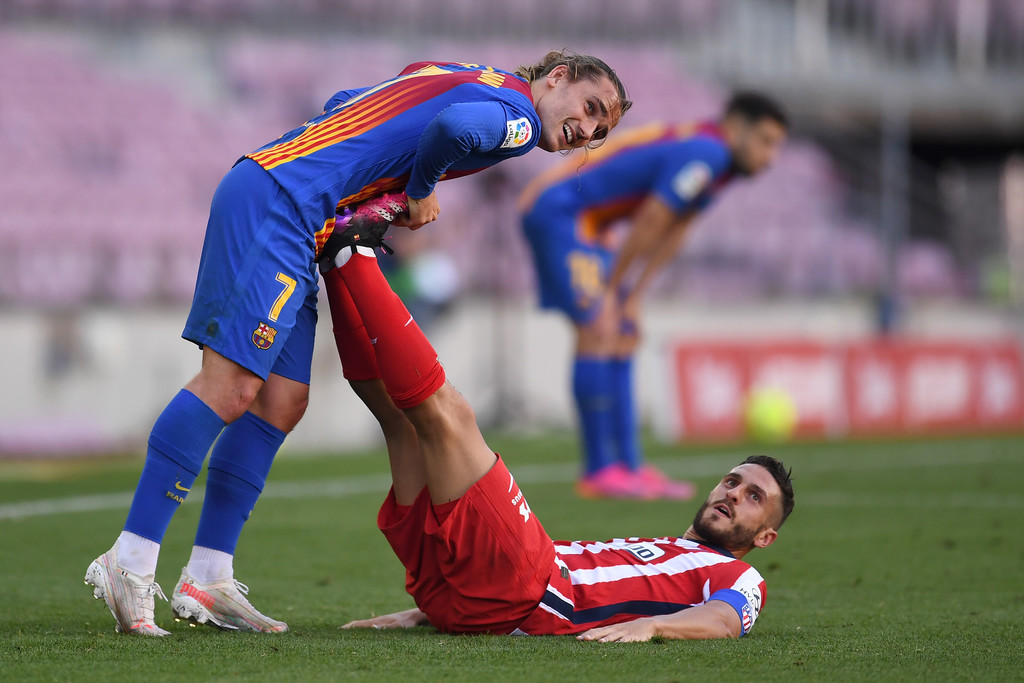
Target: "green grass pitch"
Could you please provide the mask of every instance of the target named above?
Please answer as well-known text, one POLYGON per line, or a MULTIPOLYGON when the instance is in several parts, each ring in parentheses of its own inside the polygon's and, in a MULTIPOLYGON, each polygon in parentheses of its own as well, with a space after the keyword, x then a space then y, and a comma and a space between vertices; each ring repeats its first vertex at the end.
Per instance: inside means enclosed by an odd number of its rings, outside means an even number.
MULTIPOLYGON (((767 579, 768 601, 751 635, 735 641, 616 644, 581 643, 569 638, 452 637, 424 628, 400 632, 348 632, 337 627, 351 619, 410 607, 401 568, 374 526, 387 468, 381 451, 341 457, 311 455, 281 458, 241 540, 234 566, 257 608, 289 622, 292 633, 271 636, 223 632, 173 623, 168 603, 158 602, 157 619, 173 636, 152 641, 115 634, 111 615, 81 582, 88 562, 109 547, 121 527, 141 464, 140 458, 41 464, 0 463, 0 680, 483 680, 895 680, 1022 680, 1024 672, 1024 552, 1020 525, 1024 508, 1024 436, 871 443, 802 444, 768 448, 674 448, 649 444, 649 457, 674 475, 691 475, 706 491, 724 471, 753 451, 769 452, 794 466, 796 509, 774 546, 747 556, 767 579)), ((566 436, 523 440, 495 436, 491 445, 503 453, 538 515, 554 538, 601 539, 633 535, 679 535, 688 525, 698 504, 582 501, 571 495, 576 448, 566 436)), ((158 580, 169 593, 187 557, 198 516, 200 482, 171 525, 162 550, 158 580)))

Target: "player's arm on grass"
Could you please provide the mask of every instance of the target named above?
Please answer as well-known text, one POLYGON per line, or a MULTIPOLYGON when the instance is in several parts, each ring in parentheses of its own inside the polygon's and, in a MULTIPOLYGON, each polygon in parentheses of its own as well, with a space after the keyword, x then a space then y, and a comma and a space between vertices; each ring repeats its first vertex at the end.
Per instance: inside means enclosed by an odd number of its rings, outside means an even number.
POLYGON ((500 102, 468 102, 452 104, 437 114, 424 130, 420 137, 406 189, 409 205, 409 215, 395 221, 393 225, 416 229, 438 217, 441 210, 434 191, 435 185, 452 165, 475 150, 490 151, 502 146, 507 134, 508 112, 500 102))
POLYGON ((368 619, 352 621, 340 627, 345 629, 360 628, 390 629, 395 628, 409 628, 417 626, 428 626, 429 622, 425 614, 416 608, 403 611, 379 616, 368 619))
POLYGON ((642 618, 627 622, 589 630, 576 637, 580 640, 606 642, 641 642, 656 637, 693 640, 706 639, 737 638, 742 634, 742 627, 739 615, 730 604, 715 599, 704 604, 667 615, 642 618))

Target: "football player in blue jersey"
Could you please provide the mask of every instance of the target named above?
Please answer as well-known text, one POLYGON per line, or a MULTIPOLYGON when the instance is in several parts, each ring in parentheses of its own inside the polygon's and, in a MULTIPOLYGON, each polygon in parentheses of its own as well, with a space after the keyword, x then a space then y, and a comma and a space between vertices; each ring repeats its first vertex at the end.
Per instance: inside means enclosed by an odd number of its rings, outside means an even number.
POLYGON ((582 171, 575 163, 563 164, 538 177, 525 191, 520 202, 524 231, 533 254, 542 307, 560 311, 568 317, 576 333, 572 386, 579 422, 585 469, 576 489, 584 497, 666 498, 687 499, 695 493, 692 483, 672 481, 653 466, 644 464, 638 441, 638 423, 632 385, 634 357, 640 335, 638 319, 641 298, 656 273, 674 257, 690 225, 733 177, 757 175, 772 163, 787 135, 787 117, 775 102, 760 93, 736 93, 718 121, 678 125, 653 124, 621 134, 593 154, 582 171), (608 245, 611 226, 623 219, 629 226, 621 247, 616 252, 608 245))
POLYGON ((145 464, 122 532, 111 549, 89 565, 85 579, 114 615, 118 631, 153 636, 169 634, 154 623, 154 596, 165 597, 155 579, 159 547, 171 518, 185 499, 211 448, 205 497, 192 554, 173 593, 172 610, 179 617, 225 629, 264 632, 286 631, 288 625, 259 613, 246 598, 248 589, 234 578, 233 555, 241 530, 260 494, 278 448, 303 415, 307 402, 316 315, 317 261, 344 207, 390 192, 405 192, 409 209, 399 224, 413 229, 436 219, 441 209, 433 189, 438 181, 474 172, 538 147, 549 152, 591 146, 604 139, 630 105, 622 83, 607 64, 591 56, 551 52, 538 64, 510 72, 475 64, 425 62, 411 65, 396 77, 376 86, 339 92, 327 102, 323 113, 262 148, 239 159, 214 193, 193 304, 182 336, 203 348, 202 369, 167 405, 151 430, 145 464))

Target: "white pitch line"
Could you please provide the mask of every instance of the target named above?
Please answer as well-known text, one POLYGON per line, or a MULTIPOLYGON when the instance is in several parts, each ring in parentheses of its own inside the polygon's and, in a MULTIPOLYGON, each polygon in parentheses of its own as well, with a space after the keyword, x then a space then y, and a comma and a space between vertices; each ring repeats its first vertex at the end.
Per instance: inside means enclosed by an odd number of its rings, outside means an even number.
POLYGON ((289 482, 269 483, 260 497, 265 498, 296 499, 306 497, 340 498, 355 495, 378 492, 383 493, 387 491, 391 484, 391 475, 375 474, 324 480, 310 480, 289 482))
POLYGON ((1017 509, 1024 508, 1024 496, 1013 494, 977 494, 955 493, 938 495, 918 494, 875 494, 853 493, 845 491, 827 491, 819 490, 802 495, 798 494, 797 506, 848 508, 866 507, 879 509, 884 508, 941 509, 1017 509))
POLYGON ((131 504, 133 494, 128 491, 118 493, 91 495, 60 499, 45 499, 0 505, 0 520, 7 519, 21 519, 31 517, 77 512, 86 512, 122 508, 126 508, 131 504))
MULTIPOLYGON (((796 473, 800 506, 841 507, 891 506, 924 508, 937 507, 1000 509, 1024 507, 1024 498, 1018 495, 954 494, 944 496, 855 494, 835 491, 799 491, 800 472, 854 472, 980 465, 1003 462, 1017 463, 1019 458, 1003 453, 969 451, 955 456, 947 455, 936 456, 926 444, 892 446, 893 458, 871 459, 824 457, 820 460, 802 460, 796 473)), ((267 483, 262 499, 338 498, 371 493, 385 493, 390 485, 390 475, 372 474, 333 479, 267 483)), ((64 514, 129 508, 133 492, 112 493, 18 502, 0 505, 0 521, 64 514)), ((678 458, 659 458, 652 461, 671 475, 686 477, 704 477, 717 475, 746 457, 747 451, 678 458)), ((516 481, 529 484, 574 482, 579 467, 574 463, 513 465, 516 481)), ((189 499, 200 502, 205 489, 196 486, 189 499)))

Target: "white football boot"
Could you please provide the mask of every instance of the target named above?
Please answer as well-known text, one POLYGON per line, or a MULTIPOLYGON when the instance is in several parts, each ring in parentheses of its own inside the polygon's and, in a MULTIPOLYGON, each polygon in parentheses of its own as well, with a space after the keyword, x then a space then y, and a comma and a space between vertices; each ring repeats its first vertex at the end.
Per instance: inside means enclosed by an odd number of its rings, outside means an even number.
POLYGON ((190 576, 185 567, 172 595, 171 605, 177 620, 186 619, 192 624, 206 624, 227 630, 240 630, 269 633, 284 632, 290 630, 286 623, 269 618, 255 609, 247 599, 248 587, 232 578, 202 584, 190 576))
POLYGON ((170 633, 155 625, 154 616, 155 595, 166 601, 166 597, 152 575, 143 577, 124 570, 117 565, 116 546, 92 562, 86 572, 84 580, 86 584, 94 587, 93 595, 97 599, 103 599, 116 621, 116 631, 153 637, 166 636, 170 633))

